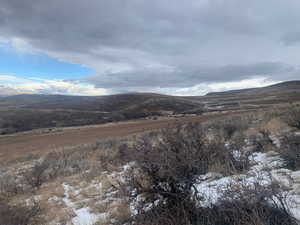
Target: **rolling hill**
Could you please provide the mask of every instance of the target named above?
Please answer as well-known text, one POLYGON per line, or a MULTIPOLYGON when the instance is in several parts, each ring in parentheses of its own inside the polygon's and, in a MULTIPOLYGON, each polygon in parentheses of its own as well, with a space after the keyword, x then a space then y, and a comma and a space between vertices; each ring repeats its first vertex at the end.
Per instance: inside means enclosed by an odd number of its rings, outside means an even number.
POLYGON ((243 95, 253 95, 268 94, 266 95, 275 94, 279 94, 295 92, 300 92, 300 81, 288 81, 286 82, 280 83, 265 87, 257 88, 253 88, 237 90, 234 90, 222 92, 212 92, 207 94, 206 96, 214 96, 243 95))
POLYGON ((0 134, 4 134, 41 128, 87 125, 144 118, 148 117, 167 116, 187 114, 200 114, 204 112, 236 110, 250 110, 272 106, 289 102, 300 102, 300 81, 290 81, 261 88, 257 88, 210 93, 205 96, 193 96, 187 97, 173 96, 151 93, 133 93, 103 96, 75 96, 53 95, 20 95, 4 96, 0 98, 0 134))
POLYGON ((89 97, 77 96, 49 95, 18 95, 0 98, 0 133, 5 134, 20 131, 24 131, 38 128, 57 127, 87 125, 144 118, 151 116, 157 116, 177 114, 181 114, 193 109, 198 108, 203 109, 203 104, 196 100, 179 97, 148 93, 134 93, 132 94, 123 94, 117 95, 89 97))

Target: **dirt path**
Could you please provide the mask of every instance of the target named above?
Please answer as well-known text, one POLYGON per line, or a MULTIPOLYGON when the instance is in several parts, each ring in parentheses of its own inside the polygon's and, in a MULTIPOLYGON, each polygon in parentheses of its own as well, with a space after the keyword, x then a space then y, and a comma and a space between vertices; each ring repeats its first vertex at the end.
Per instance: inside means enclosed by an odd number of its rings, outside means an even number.
POLYGON ((43 153, 55 150, 60 150, 63 148, 70 147, 82 144, 87 144, 94 143, 102 139, 123 137, 148 131, 163 128, 175 123, 177 121, 197 121, 201 122, 224 116, 224 114, 218 114, 214 115, 209 115, 194 117, 184 117, 176 119, 154 120, 143 120, 132 122, 123 122, 105 125, 78 127, 64 129, 60 132, 44 133, 45 134, 34 132, 21 133, 9 136, 0 136, 0 159, 6 159, 6 160, 24 156, 29 153, 43 153))

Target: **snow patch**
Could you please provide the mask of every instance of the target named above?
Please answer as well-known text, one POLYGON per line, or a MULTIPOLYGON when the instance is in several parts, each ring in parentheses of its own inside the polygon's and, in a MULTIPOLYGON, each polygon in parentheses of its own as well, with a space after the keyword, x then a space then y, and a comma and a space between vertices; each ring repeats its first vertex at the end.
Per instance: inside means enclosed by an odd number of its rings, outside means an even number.
POLYGON ((103 219, 104 216, 105 218, 105 215, 97 215, 93 213, 90 212, 90 208, 88 207, 84 207, 79 209, 78 210, 76 205, 70 198, 70 193, 72 192, 76 194, 79 194, 80 191, 78 190, 73 190, 75 189, 71 186, 67 184, 63 184, 63 185, 65 192, 65 196, 63 199, 63 200, 67 207, 71 209, 74 213, 75 215, 72 219, 72 223, 69 225, 73 224, 74 225, 91 225, 95 224, 98 220, 103 219))

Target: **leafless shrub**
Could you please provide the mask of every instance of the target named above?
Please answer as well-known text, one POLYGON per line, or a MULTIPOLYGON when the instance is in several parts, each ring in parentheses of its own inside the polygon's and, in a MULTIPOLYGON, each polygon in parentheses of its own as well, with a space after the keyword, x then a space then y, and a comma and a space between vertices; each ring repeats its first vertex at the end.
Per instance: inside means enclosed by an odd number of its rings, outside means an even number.
POLYGON ((271 150, 275 149, 276 146, 275 145, 273 141, 270 137, 270 132, 266 130, 260 130, 259 133, 252 138, 252 143, 251 143, 254 147, 253 151, 256 152, 267 152, 271 150))
POLYGON ((245 147, 246 143, 246 137, 244 133, 243 132, 239 132, 235 134, 230 141, 227 142, 227 145, 232 149, 239 150, 245 147))
POLYGON ((157 206, 145 211, 141 214, 135 216, 128 221, 125 221, 129 224, 154 225, 162 224, 167 225, 189 225, 196 224, 197 216, 197 210, 195 202, 188 199, 184 201, 178 202, 174 202, 174 204, 161 204, 157 206))
POLYGON ((241 143, 237 143, 239 139, 234 141, 232 140, 229 144, 225 145, 221 140, 221 138, 216 138, 211 142, 207 145, 208 151, 208 155, 209 153, 208 160, 209 172, 216 172, 220 173, 224 175, 229 175, 242 172, 246 170, 250 167, 250 163, 249 158, 250 152, 242 151, 241 143))
POLYGON ((283 116, 283 120, 291 127, 298 129, 300 129, 300 107, 293 106, 292 108, 291 106, 287 113, 283 116))
POLYGON ((237 154, 231 148, 227 148, 221 138, 217 139, 213 141, 207 138, 205 130, 200 124, 194 123, 188 124, 180 124, 175 127, 162 130, 161 134, 153 138, 146 136, 142 137, 138 143, 134 148, 131 160, 135 161, 137 166, 140 170, 139 174, 144 174, 137 177, 134 172, 130 174, 129 180, 132 187, 131 198, 135 200, 137 196, 147 196, 145 201, 136 208, 138 214, 133 219, 135 224, 195 224, 196 213, 195 209, 196 205, 194 201, 198 200, 197 190, 195 185, 199 182, 199 175, 205 174, 210 171, 212 165, 222 166, 221 172, 225 174, 231 174, 246 169, 248 157, 237 154), (142 176, 145 181, 140 181, 142 176))
POLYGON ((134 146, 134 154, 132 154, 132 158, 140 169, 139 174, 147 181, 143 182, 135 176, 135 173, 131 173, 129 179, 134 192, 130 192, 132 200, 141 195, 147 196, 147 204, 154 205, 157 199, 162 199, 156 207, 147 209, 144 203, 136 205, 137 215, 132 220, 132 224, 144 224, 148 225, 161 224, 188 224, 191 216, 187 215, 189 207, 194 207, 189 202, 193 194, 192 190, 195 190, 195 185, 200 174, 205 174, 208 170, 209 155, 207 146, 208 144, 205 138, 205 132, 199 124, 188 124, 186 125, 179 125, 174 128, 164 129, 157 138, 152 138, 146 135, 134 146))
POLYGON ((22 191, 22 189, 18 183, 17 184, 17 180, 15 176, 9 173, 6 173, 0 176, 0 196, 9 197, 17 194, 22 191))
POLYGON ((0 224, 3 225, 36 225, 41 224, 40 213, 41 215, 41 209, 39 205, 39 204, 34 202, 33 205, 27 206, 29 205, 25 206, 16 205, 12 206, 8 204, 3 200, 0 199, 0 224))
MULTIPOLYGON (((162 188, 154 189, 157 187, 155 181, 147 190, 143 189, 143 193, 138 196, 138 198, 142 195, 145 200, 135 208, 137 214, 125 222, 128 224, 132 224, 155 225, 159 224, 174 225, 262 225, 298 225, 297 221, 292 215, 287 207, 288 197, 287 190, 276 182, 271 177, 267 178, 270 184, 262 184, 259 179, 250 183, 245 180, 238 180, 229 184, 223 191, 218 200, 208 205, 201 204, 201 196, 197 198, 197 190, 192 191, 188 191, 184 194, 180 188, 176 189, 176 186, 172 191, 173 183, 159 184, 167 189, 162 190, 162 188), (163 198, 157 197, 163 195, 163 198)), ((135 186, 135 194, 140 193, 140 186, 135 186)))
POLYGON ((287 196, 285 190, 275 182, 273 182, 269 185, 263 185, 257 182, 250 184, 240 182, 229 185, 217 202, 209 207, 204 207, 199 209, 199 219, 198 224, 207 225, 229 225, 233 224, 238 225, 297 225, 297 221, 290 212, 287 207, 287 196))
POLYGON ((37 162, 32 168, 25 172, 24 177, 28 185, 30 185, 33 189, 38 188, 46 181, 45 172, 48 168, 49 166, 47 163, 43 162, 37 162))
MULTIPOLYGON (((114 144, 106 146, 105 146, 97 150, 95 155, 98 163, 99 163, 98 167, 101 167, 102 170, 109 170, 118 167, 127 163, 131 161, 132 159, 131 155, 134 154, 131 147, 135 142, 133 137, 131 141, 126 139, 112 142, 114 144)), ((153 135, 151 131, 150 133, 146 135, 150 137, 153 135)))
POLYGON ((245 115, 244 117, 240 116, 234 116, 229 118, 215 122, 210 124, 210 128, 211 128, 217 133, 223 137, 225 141, 229 141, 236 133, 241 133, 248 128, 249 122, 247 117, 245 115))
POLYGON ((106 149, 113 149, 117 147, 118 145, 118 141, 114 140, 107 140, 105 141, 100 141, 96 142, 95 146, 95 150, 106 149))
POLYGON ((285 166, 290 169, 295 170, 299 169, 300 167, 300 136, 294 135, 290 136, 285 136, 282 141, 282 145, 280 149, 278 149, 278 151, 285 162, 285 166))
POLYGON ((133 156, 135 160, 145 173, 156 178, 156 179, 169 181, 173 180, 174 182, 185 183, 188 189, 191 184, 194 183, 197 175, 206 173, 208 169, 209 156, 205 134, 201 127, 197 124, 189 124, 187 125, 179 125, 176 127, 163 130, 161 135, 158 140, 151 139, 146 136, 135 146, 136 154, 133 156))

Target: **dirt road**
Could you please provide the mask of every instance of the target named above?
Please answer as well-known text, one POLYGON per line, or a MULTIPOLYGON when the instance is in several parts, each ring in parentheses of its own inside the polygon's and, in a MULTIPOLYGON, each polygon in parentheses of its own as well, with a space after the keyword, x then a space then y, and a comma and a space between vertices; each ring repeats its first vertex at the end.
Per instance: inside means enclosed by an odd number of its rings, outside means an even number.
POLYGON ((215 115, 207 115, 195 117, 184 117, 176 119, 154 120, 143 120, 132 122, 123 122, 111 124, 92 126, 75 127, 63 129, 59 132, 41 133, 35 132, 19 133, 14 135, 4 136, 0 136, 0 159, 12 159, 24 156, 30 153, 36 154, 39 153, 44 153, 55 150, 60 150, 67 147, 76 146, 82 144, 91 144, 102 139, 123 137, 148 131, 163 128, 173 124, 177 121, 197 121, 202 122, 224 116, 224 114, 217 114, 215 115))

